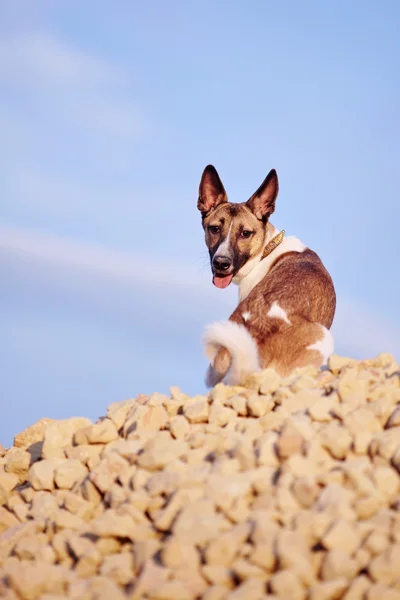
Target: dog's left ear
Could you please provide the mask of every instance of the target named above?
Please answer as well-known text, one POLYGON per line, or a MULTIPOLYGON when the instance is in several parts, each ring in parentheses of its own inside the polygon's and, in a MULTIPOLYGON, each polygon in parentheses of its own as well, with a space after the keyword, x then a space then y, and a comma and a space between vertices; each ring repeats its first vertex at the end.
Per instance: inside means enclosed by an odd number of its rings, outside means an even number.
POLYGON ((213 165, 209 165, 204 169, 199 188, 199 195, 197 205, 198 210, 202 213, 203 218, 212 210, 220 204, 227 202, 227 196, 224 187, 216 170, 213 165))
POLYGON ((275 169, 272 169, 267 176, 259 188, 247 202, 246 204, 248 207, 259 220, 266 220, 275 211, 275 203, 279 188, 278 178, 275 169))

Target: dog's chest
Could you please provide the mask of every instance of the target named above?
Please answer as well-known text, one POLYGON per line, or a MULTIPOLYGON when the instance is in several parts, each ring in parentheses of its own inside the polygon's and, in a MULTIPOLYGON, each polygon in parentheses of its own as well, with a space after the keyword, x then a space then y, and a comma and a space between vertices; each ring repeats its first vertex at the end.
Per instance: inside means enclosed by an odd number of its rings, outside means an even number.
POLYGON ((267 274, 269 270, 270 266, 266 261, 262 261, 257 265, 252 270, 247 276, 243 278, 239 285, 239 301, 241 302, 246 299, 255 286, 262 281, 267 274))

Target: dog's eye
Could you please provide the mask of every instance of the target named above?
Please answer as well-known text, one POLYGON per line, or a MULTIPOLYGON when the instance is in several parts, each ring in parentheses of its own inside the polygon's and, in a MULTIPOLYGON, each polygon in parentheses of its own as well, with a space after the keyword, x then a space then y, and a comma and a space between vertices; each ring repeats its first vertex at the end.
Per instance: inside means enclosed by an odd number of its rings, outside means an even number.
POLYGON ((209 226, 209 231, 214 234, 218 233, 220 230, 219 226, 213 225, 211 226, 209 226))
POLYGON ((252 234, 254 232, 252 232, 248 230, 243 230, 241 234, 243 238, 249 238, 252 234))

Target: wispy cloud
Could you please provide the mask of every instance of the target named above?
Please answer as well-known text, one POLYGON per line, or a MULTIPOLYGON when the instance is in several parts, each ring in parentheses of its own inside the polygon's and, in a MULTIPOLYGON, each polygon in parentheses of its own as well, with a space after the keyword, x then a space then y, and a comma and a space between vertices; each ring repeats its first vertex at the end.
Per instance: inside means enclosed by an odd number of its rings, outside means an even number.
POLYGON ((32 32, 28 34, 18 34, 2 38, 0 42, 0 74, 7 77, 17 83, 25 85, 28 81, 34 86, 51 84, 65 86, 87 86, 101 84, 119 83, 123 79, 123 75, 116 67, 105 60, 91 56, 70 46, 46 32, 32 32))
MULTIPOLYGON (((142 299, 163 289, 163 295, 152 299, 153 303, 165 306, 166 299, 173 300, 173 304, 168 306, 168 316, 185 314, 185 319, 190 319, 190 314, 198 324, 199 314, 204 321, 227 317, 236 300, 233 290, 222 294, 211 286, 208 274, 199 272, 185 264, 148 260, 140 256, 133 256, 104 247, 17 228, 0 227, 0 256, 13 256, 13 260, 22 262, 25 266, 46 265, 52 268, 53 285, 57 285, 58 278, 65 283, 65 272, 69 272, 68 279, 73 287, 77 284, 84 285, 82 275, 88 276, 90 281, 96 280, 106 290, 111 286, 130 286, 140 291, 142 299)), ((383 317, 378 318, 357 303, 346 297, 338 290, 338 306, 333 329, 337 351, 363 357, 369 357, 381 352, 390 352, 400 357, 400 332, 395 331, 383 317)))
POLYGON ((117 65, 100 57, 92 56, 85 51, 52 36, 44 31, 27 34, 4 37, 0 42, 0 74, 9 91, 18 92, 22 90, 26 92, 25 103, 33 110, 44 118, 50 119, 53 112, 57 115, 58 123, 63 119, 70 123, 74 122, 85 129, 100 130, 104 133, 127 138, 134 135, 141 136, 149 123, 144 111, 137 106, 132 106, 131 82, 126 73, 117 65))
POLYGON ((0 158, 2 165, 2 199, 0 213, 17 222, 21 220, 30 225, 62 229, 64 223, 86 222, 107 220, 112 205, 123 213, 131 211, 133 193, 129 177, 142 143, 152 138, 155 122, 144 107, 136 101, 135 84, 131 73, 112 61, 90 53, 76 42, 66 41, 47 32, 38 30, 23 34, 9 34, 0 39, 0 77, 2 88, 0 99, 0 126, 4 143, 0 145, 0 158))

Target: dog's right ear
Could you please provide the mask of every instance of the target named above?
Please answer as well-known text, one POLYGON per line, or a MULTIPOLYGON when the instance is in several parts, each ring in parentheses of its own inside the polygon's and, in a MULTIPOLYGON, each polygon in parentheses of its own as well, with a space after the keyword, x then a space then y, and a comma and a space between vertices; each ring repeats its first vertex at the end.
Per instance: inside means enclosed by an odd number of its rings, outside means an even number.
POLYGON ((201 212, 203 220, 207 215, 207 214, 219 205, 227 202, 227 196, 219 176, 214 166, 212 165, 208 165, 203 172, 199 188, 199 195, 197 205, 198 210, 201 212))

